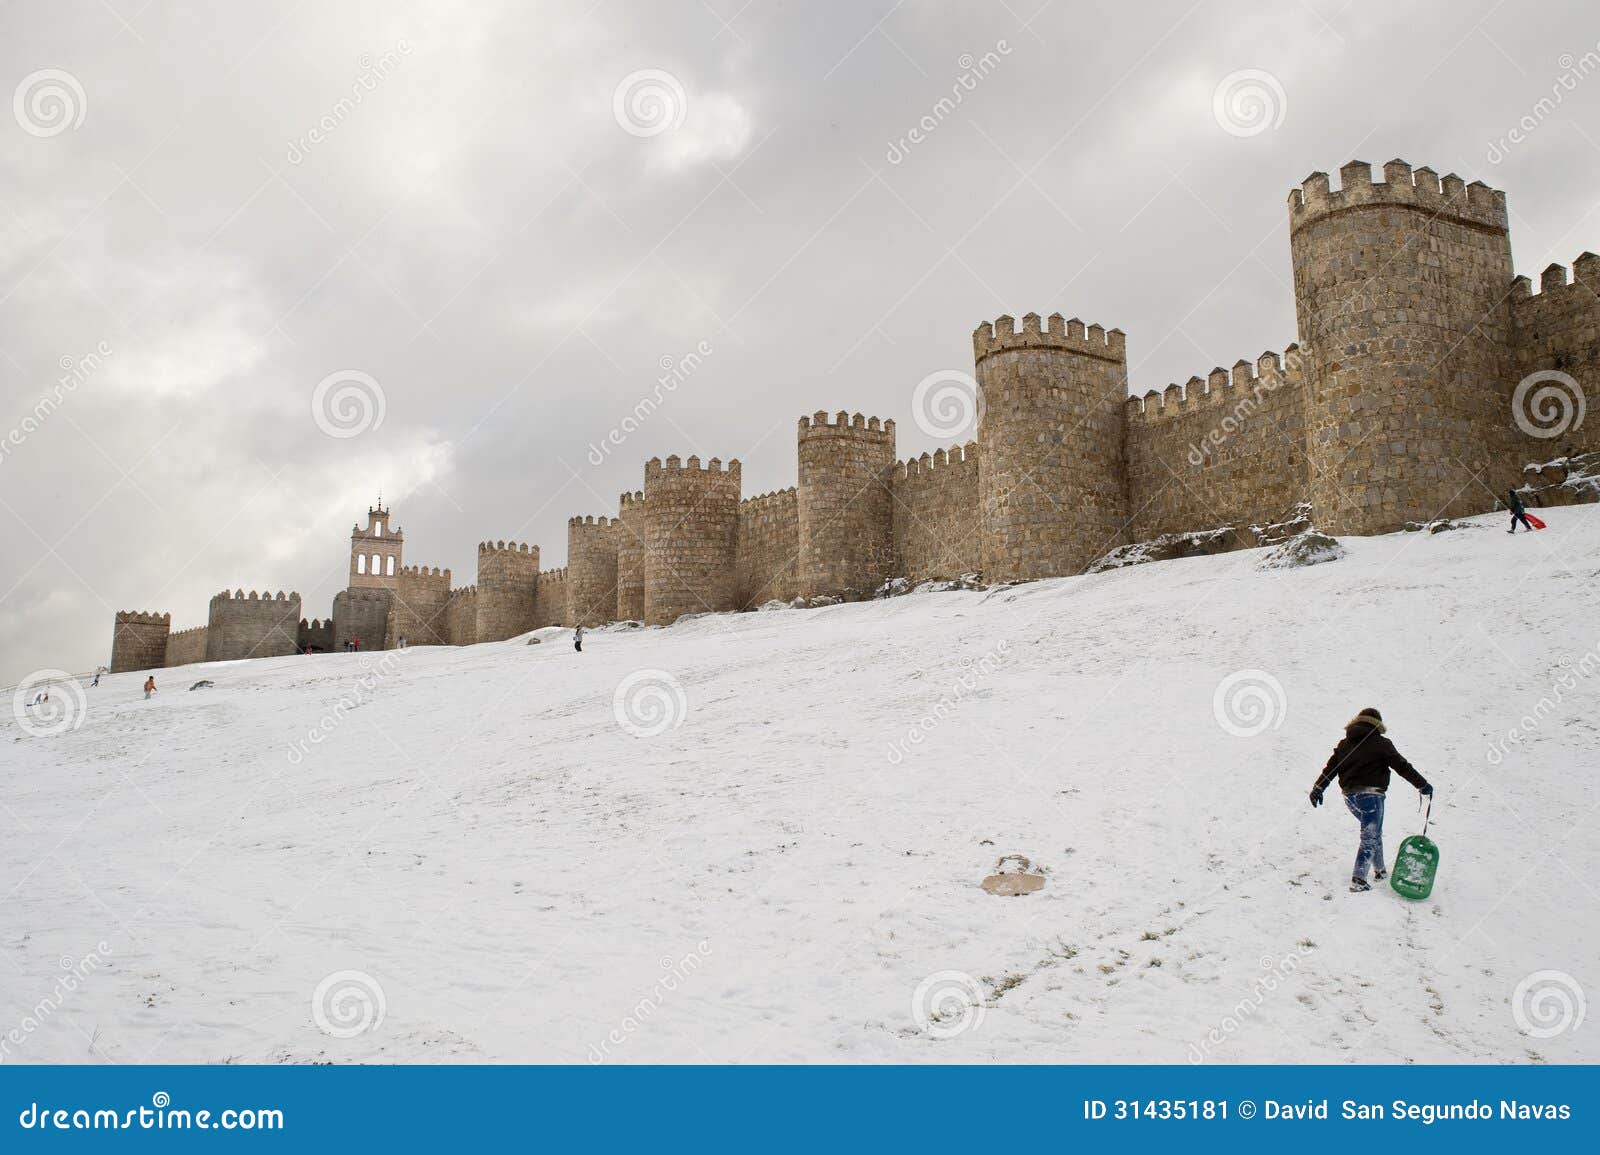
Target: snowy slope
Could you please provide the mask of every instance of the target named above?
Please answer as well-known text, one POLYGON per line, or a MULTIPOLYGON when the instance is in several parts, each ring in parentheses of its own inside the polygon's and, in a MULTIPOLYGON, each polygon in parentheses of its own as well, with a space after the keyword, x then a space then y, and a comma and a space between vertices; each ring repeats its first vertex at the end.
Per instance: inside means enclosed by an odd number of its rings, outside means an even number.
MULTIPOLYGON (((19 1027, 5 1061, 1285 1061, 1600 1061, 1598 1024, 1569 1029, 1582 991, 1599 991, 1600 508, 1551 510, 1549 532, 1508 538, 1490 517, 1457 532, 1346 540, 1347 558, 1309 569, 1259 573, 1260 550, 991 591, 916 595, 867 604, 692 619, 667 630, 591 631, 579 656, 562 630, 525 643, 218 664, 160 672, 161 694, 141 700, 142 673, 111 676, 89 694, 81 728, 33 737, 6 715, 0 739, 0 1032, 19 1027), (1345 891, 1356 826, 1336 797, 1314 812, 1305 794, 1349 716, 1368 704, 1383 709, 1396 743, 1437 786, 1441 881, 1428 902, 1345 891), (1023 853, 1049 872, 1044 890, 1023 898, 991 898, 978 884, 1004 853, 1023 853)), ((1395 780, 1386 835, 1389 853, 1417 824, 1415 791, 1395 780)))

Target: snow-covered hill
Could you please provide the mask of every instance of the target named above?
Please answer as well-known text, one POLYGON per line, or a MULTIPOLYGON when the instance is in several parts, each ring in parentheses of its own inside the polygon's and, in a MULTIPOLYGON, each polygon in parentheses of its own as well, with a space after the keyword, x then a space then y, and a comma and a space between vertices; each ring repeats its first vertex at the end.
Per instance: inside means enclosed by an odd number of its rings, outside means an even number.
MULTIPOLYGON (((1494 517, 1453 532, 1346 540, 1347 558, 1310 569, 1259 572, 1259 550, 991 591, 915 595, 866 604, 702 618, 664 630, 596 630, 576 655, 565 631, 543 631, 544 643, 278 659, 158 671, 159 696, 141 700, 142 673, 113 676, 87 692, 81 727, 35 737, 6 716, 0 740, 0 1033, 6 1061, 1340 1061, 1600 1061, 1598 1024, 1573 1025, 1583 992, 1600 990, 1600 508, 1552 510, 1548 532, 1507 537, 1494 517), (1443 861, 1431 900, 1346 892, 1356 825, 1337 800, 1313 812, 1305 795, 1350 715, 1378 705, 1397 744, 1438 787, 1433 830, 1443 861), (1002 854, 1024 854, 1048 875, 1029 897, 993 898, 979 884, 1002 854)), ((1418 828, 1416 792, 1395 780, 1386 849, 1418 828)))

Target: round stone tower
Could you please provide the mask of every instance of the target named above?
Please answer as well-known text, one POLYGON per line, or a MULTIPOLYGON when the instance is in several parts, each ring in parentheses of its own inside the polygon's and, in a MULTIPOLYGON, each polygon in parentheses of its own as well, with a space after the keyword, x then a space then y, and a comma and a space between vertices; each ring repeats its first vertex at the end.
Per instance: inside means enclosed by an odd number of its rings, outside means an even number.
POLYGON ((620 520, 591 516, 570 518, 568 525, 568 594, 572 624, 588 627, 603 625, 613 620, 618 601, 618 572, 617 531, 621 529, 620 520))
POLYGON ((696 455, 683 462, 671 455, 664 464, 654 457, 646 463, 643 493, 645 506, 644 619, 649 625, 669 625, 685 614, 736 610, 736 555, 741 477, 740 462, 732 460, 724 471, 721 459, 712 458, 704 469, 696 455))
POLYGON ((616 618, 620 621, 644 620, 644 565, 645 509, 643 491, 621 494, 616 529, 617 599, 616 618))
POLYGON ((1038 315, 1029 313, 1019 331, 1010 315, 980 326, 973 335, 980 405, 979 446, 979 487, 984 578, 992 582, 1019 581, 1075 574, 1124 540, 1128 518, 1123 444, 1128 379, 1124 333, 1053 314, 1044 327, 1038 315))
POLYGON ((1300 345, 1307 360, 1307 445, 1313 515, 1319 527, 1334 533, 1373 534, 1399 529, 1404 523, 1485 511, 1503 486, 1495 473, 1512 452, 1511 261, 1504 194, 1477 182, 1471 184, 1396 160, 1384 165, 1384 182, 1374 184, 1369 164, 1354 161, 1340 168, 1342 189, 1331 192, 1327 173, 1313 173, 1289 197, 1290 233, 1300 345))
POLYGON ((534 601, 538 579, 540 550, 538 546, 514 541, 481 542, 478 548, 475 622, 476 640, 480 642, 502 640, 532 629, 535 613, 534 601))
POLYGON ((886 579, 894 575, 892 474, 895 466, 895 422, 839 412, 831 424, 825 411, 798 420, 798 583, 802 597, 829 595, 851 600, 868 597, 886 579))

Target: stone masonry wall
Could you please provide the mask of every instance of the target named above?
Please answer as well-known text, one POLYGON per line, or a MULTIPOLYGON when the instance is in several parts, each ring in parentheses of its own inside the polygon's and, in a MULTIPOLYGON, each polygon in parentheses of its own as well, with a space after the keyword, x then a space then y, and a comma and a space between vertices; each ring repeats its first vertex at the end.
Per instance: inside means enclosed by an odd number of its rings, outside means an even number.
POLYGON ((622 529, 620 519, 589 516, 568 519, 568 565, 567 594, 572 624, 589 627, 602 625, 614 620, 618 604, 618 533, 622 529))
POLYGON ((312 653, 331 652, 335 649, 334 641, 335 635, 333 618, 321 619, 312 619, 308 621, 304 619, 300 622, 297 637, 297 648, 303 653, 309 649, 312 653))
POLYGON ((1573 388, 1558 378, 1546 376, 1529 384, 1519 404, 1514 400, 1513 421, 1520 410, 1529 429, 1516 447, 1521 464, 1545 461, 1557 456, 1600 450, 1600 256, 1586 251, 1574 263, 1575 279, 1569 284, 1565 267, 1553 264, 1544 270, 1537 295, 1527 277, 1519 277, 1513 282, 1512 307, 1516 330, 1516 372, 1519 383, 1532 374, 1562 373, 1576 381, 1587 416, 1578 424, 1579 406, 1573 388))
POLYGON ((211 661, 280 656, 295 653, 301 610, 301 596, 295 592, 272 595, 253 591, 247 595, 242 590, 231 593, 224 591, 211 598, 206 640, 206 660, 211 661))
POLYGON ((443 618, 450 593, 451 571, 446 569, 410 566, 401 568, 397 575, 397 583, 390 613, 386 625, 384 648, 394 648, 403 636, 408 645, 444 645, 443 618))
POLYGON ((740 608, 753 609, 771 600, 790 601, 799 596, 798 563, 798 519, 797 490, 793 487, 747 499, 740 503, 737 551, 737 597, 740 608))
POLYGON ((115 615, 113 643, 110 671, 114 673, 159 668, 165 664, 170 625, 170 615, 136 611, 118 611, 115 615))
POLYGON ((208 627, 202 626, 171 633, 167 639, 164 666, 173 667, 206 661, 208 627))
POLYGON ((900 560, 900 574, 915 582, 959 577, 964 574, 982 572, 982 529, 979 518, 979 451, 976 441, 964 446, 953 446, 896 465, 893 476, 895 552, 900 560))
POLYGON ((346 643, 359 640, 362 650, 378 650, 384 648, 393 596, 392 591, 376 588, 342 590, 333 599, 334 649, 342 651, 346 643))
POLYGON ((1485 484, 1513 457, 1510 399, 1515 380, 1510 350, 1512 265, 1503 193, 1396 160, 1384 165, 1384 182, 1374 184, 1370 165, 1354 161, 1340 168, 1341 190, 1331 191, 1326 173, 1313 173, 1289 197, 1290 235, 1301 349, 1307 354, 1310 489, 1318 526, 1332 533, 1372 534, 1393 531, 1412 521, 1475 514, 1493 507, 1495 486, 1485 484))
POLYGON ((480 543, 478 550, 476 641, 493 641, 512 637, 533 628, 535 590, 539 571, 539 546, 522 543, 500 541, 480 543))
POLYGON ((442 642, 448 645, 469 645, 477 642, 478 606, 478 592, 476 587, 469 586, 450 591, 442 618, 442 642))
POLYGON ((644 492, 646 505, 645 620, 650 625, 669 625, 685 614, 736 610, 736 547, 739 522, 740 462, 732 460, 725 471, 719 458, 712 458, 704 469, 695 455, 682 464, 677 456, 669 456, 664 464, 657 458, 646 463, 644 492))
POLYGON ((895 422, 839 412, 831 424, 825 411, 798 420, 798 576, 802 596, 866 597, 898 569, 893 550, 893 507, 889 480, 895 464, 895 422))
POLYGON ((538 578, 535 597, 534 628, 571 625, 568 592, 568 568, 562 568, 543 571, 538 578))
POLYGON ((1132 541, 1146 540, 1164 534, 1233 525, 1270 524, 1284 520, 1297 504, 1309 500, 1309 475, 1305 447, 1305 383, 1297 346, 1290 345, 1282 362, 1276 353, 1264 353, 1254 365, 1238 360, 1231 372, 1215 367, 1207 379, 1190 378, 1186 390, 1175 384, 1127 402, 1126 454, 1132 541))
POLYGON ((984 529, 983 574, 992 583, 1076 574, 1126 538, 1127 486, 1122 465, 1127 381, 1124 333, 1053 314, 1043 326, 1037 313, 1024 315, 1020 331, 1010 315, 980 326, 972 338, 983 409, 978 435, 981 456, 980 499, 984 529))
POLYGON ((616 619, 620 621, 634 620, 642 621, 644 616, 644 583, 645 509, 643 491, 621 494, 616 538, 617 550, 617 596, 616 619))

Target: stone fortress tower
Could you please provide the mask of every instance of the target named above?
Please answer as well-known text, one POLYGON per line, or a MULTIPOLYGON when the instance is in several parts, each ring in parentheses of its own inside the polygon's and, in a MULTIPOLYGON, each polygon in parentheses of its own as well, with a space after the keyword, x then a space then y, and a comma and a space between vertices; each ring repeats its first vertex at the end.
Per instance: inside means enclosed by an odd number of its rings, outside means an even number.
POLYGON ((1306 420, 1310 475, 1309 495, 1320 526, 1334 533, 1381 533, 1423 516, 1457 516, 1481 511, 1512 446, 1513 322, 1510 292, 1513 276, 1505 197, 1500 191, 1394 160, 1384 166, 1382 183, 1374 183, 1370 165, 1354 161, 1340 168, 1341 190, 1331 191, 1326 173, 1314 173, 1289 197, 1292 259, 1301 348, 1308 357, 1306 420))
POLYGON ((895 462, 895 423, 841 411, 831 423, 825 410, 798 420, 798 573, 801 596, 867 596, 896 571, 892 542, 893 506, 890 479, 895 462))
POLYGON ((666 625, 687 614, 736 610, 736 559, 741 477, 741 462, 732 459, 724 471, 722 460, 713 457, 704 468, 696 455, 683 462, 675 454, 663 461, 653 458, 645 465, 644 620, 649 625, 666 625))
POLYGON ((1019 332, 1012 317, 1002 315, 994 325, 983 324, 973 336, 974 355, 983 410, 978 431, 983 571, 991 581, 1016 581, 1075 573, 1126 539, 1127 491, 1122 464, 1127 377, 1124 333, 1053 314, 1043 327, 1039 315, 1028 313, 1019 332))
MULTIPOLYGON (((1289 194, 1290 250, 1299 340, 1130 397, 1125 334, 1054 314, 983 322, 972 335, 979 415, 975 439, 897 462, 894 421, 821 411, 797 421, 796 486, 744 499, 738 460, 653 458, 643 466, 643 488, 621 494, 617 513, 568 520, 568 566, 540 572, 538 545, 499 541, 479 545, 476 585, 452 589, 450 571, 402 564, 403 536, 380 501, 352 533, 348 587, 335 596, 332 621, 299 621, 300 595, 218 594, 206 625, 171 634, 169 614, 118 612, 111 664, 119 672, 200 660, 331 648, 356 635, 366 648, 493 641, 545 626, 632 620, 665 626, 688 614, 871 597, 895 584, 973 575, 990 584, 1074 575, 1119 544, 1222 528, 1234 544, 1252 544, 1251 528, 1307 519, 1333 534, 1379 533, 1434 519, 1488 511, 1527 466, 1536 480, 1600 445, 1600 419, 1583 420, 1588 400, 1600 401, 1600 256, 1545 268, 1538 284, 1513 274, 1504 194, 1397 160, 1384 165, 1382 182, 1360 161, 1341 167, 1339 190, 1317 172, 1289 194), (1533 379, 1554 381, 1552 398, 1527 393, 1533 379)), ((1560 501, 1595 500, 1600 487, 1563 490, 1560 501)))

